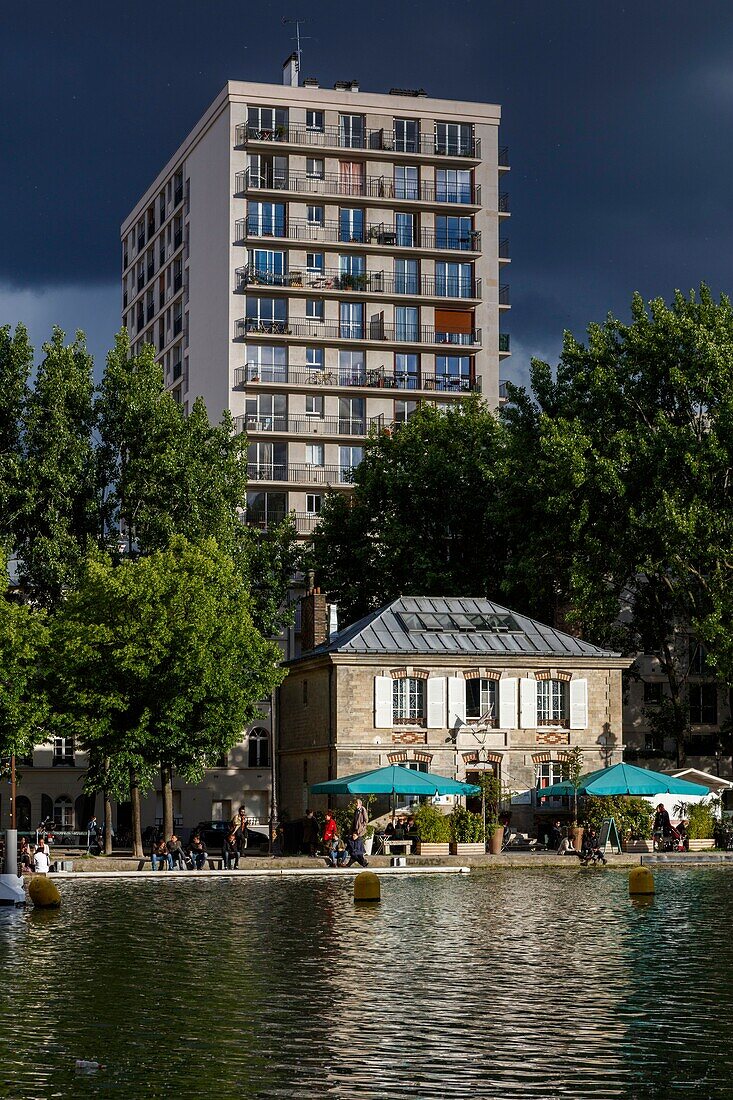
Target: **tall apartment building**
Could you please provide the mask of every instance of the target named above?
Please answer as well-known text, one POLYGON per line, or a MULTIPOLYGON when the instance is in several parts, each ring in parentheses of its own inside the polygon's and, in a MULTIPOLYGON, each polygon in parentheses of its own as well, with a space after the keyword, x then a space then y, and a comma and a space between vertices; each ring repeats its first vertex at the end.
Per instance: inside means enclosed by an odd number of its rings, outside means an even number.
POLYGON ((499 106, 429 98, 425 92, 393 89, 387 94, 364 93, 354 80, 323 90, 314 79, 299 87, 297 56, 285 62, 282 85, 229 81, 122 224, 123 320, 136 346, 152 342, 165 369, 166 384, 186 408, 202 394, 214 419, 228 408, 249 440, 248 522, 265 527, 293 512, 299 534, 311 532, 328 487, 347 490, 371 426, 405 421, 422 400, 443 406, 476 389, 495 407, 499 401, 499 363, 509 352, 509 336, 500 332, 500 313, 509 306, 501 270, 509 259, 504 227, 509 205, 500 180, 508 167, 506 151, 499 146, 499 106))

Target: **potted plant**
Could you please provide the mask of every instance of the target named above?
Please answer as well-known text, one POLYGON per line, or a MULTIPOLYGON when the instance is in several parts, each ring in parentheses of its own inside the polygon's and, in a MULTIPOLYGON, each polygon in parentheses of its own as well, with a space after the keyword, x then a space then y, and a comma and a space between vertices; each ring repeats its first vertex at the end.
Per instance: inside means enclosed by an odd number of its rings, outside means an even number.
POLYGON ((710 849, 714 846, 713 838, 716 821, 714 809, 714 802, 704 800, 698 803, 687 805, 686 810, 688 845, 688 851, 698 851, 710 849))
POLYGON ((568 778, 573 787, 573 821, 568 833, 573 845, 577 851, 581 851, 584 828, 578 823, 578 798, 583 766, 583 751, 579 746, 575 746, 566 755, 568 778))
POLYGON ((482 773, 479 778, 478 784, 481 790, 482 806, 481 816, 485 841, 484 842, 484 850, 488 849, 492 854, 500 854, 502 850, 504 830, 499 825, 499 813, 502 796, 502 789, 500 779, 492 772, 488 771, 482 773))
POLYGON ((464 855, 485 853, 485 835, 482 815, 471 812, 458 803, 454 808, 449 819, 451 834, 449 849, 451 855, 464 855))
POLYGON ((432 804, 426 803, 419 807, 415 814, 415 826, 419 838, 416 844, 416 854, 423 855, 443 856, 449 854, 450 830, 450 824, 447 816, 432 804))

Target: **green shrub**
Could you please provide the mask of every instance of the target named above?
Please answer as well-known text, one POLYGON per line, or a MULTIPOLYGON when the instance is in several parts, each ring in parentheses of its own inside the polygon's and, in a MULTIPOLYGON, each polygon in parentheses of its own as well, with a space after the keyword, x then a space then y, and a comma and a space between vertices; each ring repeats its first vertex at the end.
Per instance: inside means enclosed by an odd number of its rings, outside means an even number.
POLYGON ((427 843, 449 843, 451 836, 451 829, 448 817, 442 813, 433 805, 427 803, 420 806, 414 814, 417 833, 421 841, 427 843))
POLYGON ((705 839, 712 838, 716 823, 716 819, 711 804, 704 802, 688 804, 686 813, 688 823, 687 828, 689 839, 705 839))
POLYGON ((621 840, 645 840, 651 838, 653 813, 651 805, 644 798, 625 796, 589 796, 585 797, 585 803, 581 817, 582 823, 590 825, 599 830, 604 819, 613 817, 621 840))
POLYGON ((451 813, 449 820, 451 840, 458 843, 469 843, 482 842, 484 838, 484 829, 481 815, 469 811, 458 803, 451 813))

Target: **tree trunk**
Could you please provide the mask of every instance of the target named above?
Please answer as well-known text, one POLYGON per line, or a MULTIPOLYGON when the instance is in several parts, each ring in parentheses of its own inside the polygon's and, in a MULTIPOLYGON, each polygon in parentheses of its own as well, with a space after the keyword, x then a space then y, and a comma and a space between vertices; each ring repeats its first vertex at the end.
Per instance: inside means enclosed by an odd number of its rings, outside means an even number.
POLYGON ((112 856, 112 804, 109 794, 109 757, 105 757, 105 762, 103 762, 103 768, 105 768, 105 784, 102 789, 102 795, 105 800, 105 856, 112 856))
POLYGON ((142 858, 144 854, 142 840, 140 796, 139 779, 134 764, 129 764, 129 788, 131 808, 132 839, 133 851, 133 857, 142 858))
POLYGON ((163 817, 163 835, 168 840, 173 833, 173 803, 172 780, 172 769, 170 765, 162 763, 160 768, 163 817))

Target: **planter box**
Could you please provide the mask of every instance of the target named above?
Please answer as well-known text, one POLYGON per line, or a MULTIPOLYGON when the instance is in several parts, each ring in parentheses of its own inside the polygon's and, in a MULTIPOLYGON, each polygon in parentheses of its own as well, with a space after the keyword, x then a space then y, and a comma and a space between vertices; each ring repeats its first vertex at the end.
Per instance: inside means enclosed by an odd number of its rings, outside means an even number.
POLYGON ((714 842, 713 838, 700 838, 698 839, 689 839, 688 843, 689 845, 689 851, 702 851, 714 848, 714 842))
POLYGON ((645 853, 652 852, 653 848, 652 841, 648 840, 629 840, 623 842, 622 847, 623 851, 627 853, 645 853))
POLYGON ((468 856, 470 855, 485 854, 486 850, 485 842, 450 842, 449 847, 449 851, 451 855, 463 855, 468 856))
POLYGON ((440 843, 424 842, 416 841, 416 854, 428 856, 447 856, 449 853, 449 843, 440 843))

